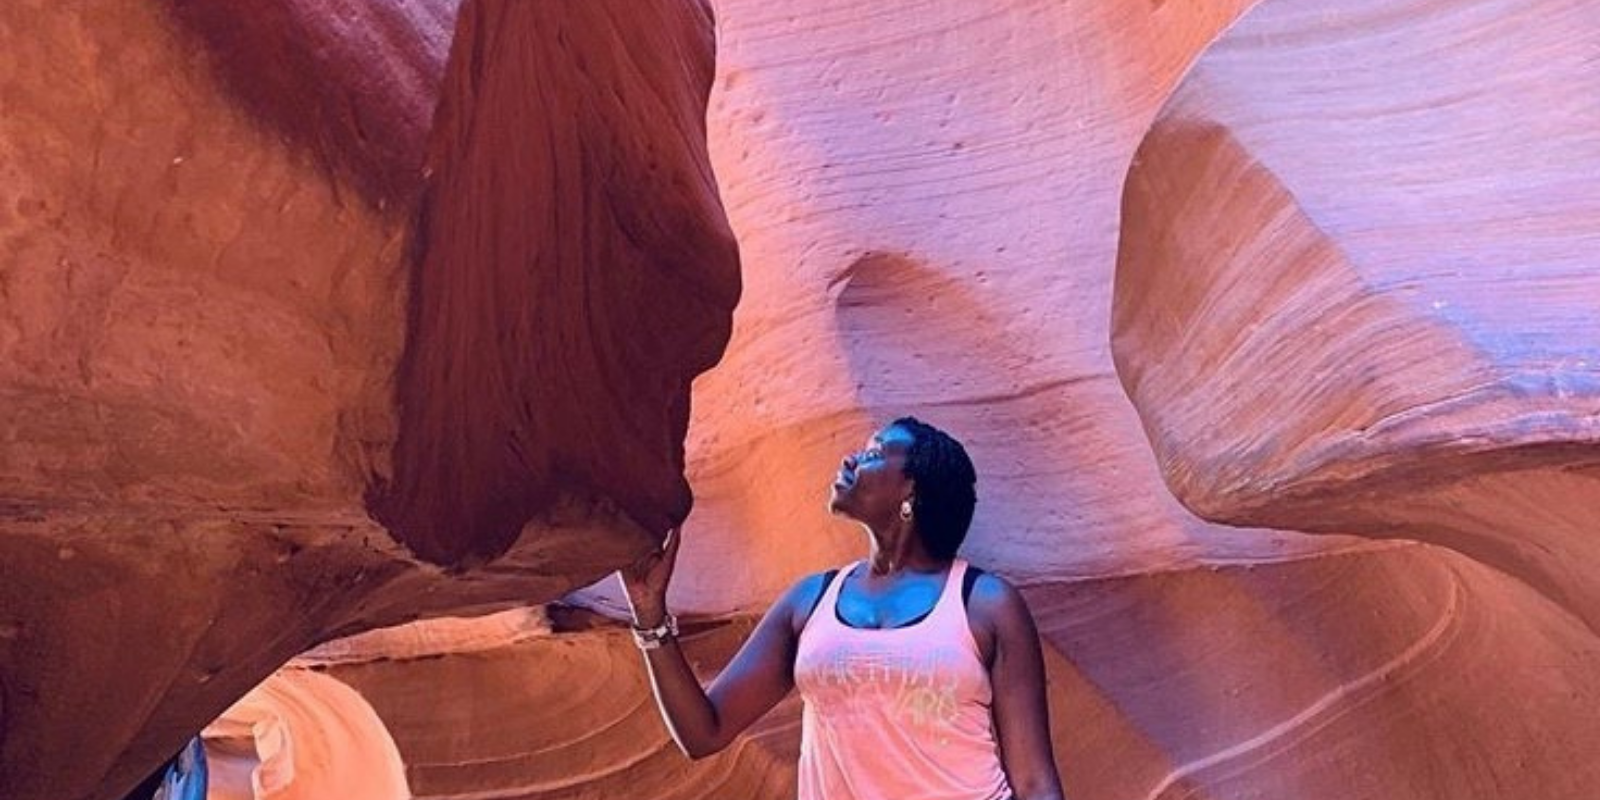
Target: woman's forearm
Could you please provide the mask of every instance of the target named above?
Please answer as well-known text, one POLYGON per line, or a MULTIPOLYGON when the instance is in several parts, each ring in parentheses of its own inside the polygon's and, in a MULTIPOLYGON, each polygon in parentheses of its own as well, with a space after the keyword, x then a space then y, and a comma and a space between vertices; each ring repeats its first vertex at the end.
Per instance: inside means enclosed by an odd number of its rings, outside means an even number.
POLYGON ((713 754, 722 748, 718 717, 715 707, 694 674, 675 637, 668 637, 656 648, 643 651, 646 667, 657 703, 669 732, 681 750, 690 758, 699 758, 713 754))
MULTIPOLYGON (((716 707, 698 681, 682 652, 674 634, 654 640, 657 645, 643 650, 653 692, 669 732, 682 751, 690 758, 698 758, 715 753, 726 745, 716 707)), ((650 554, 618 573, 636 628, 642 630, 655 629, 667 620, 667 589, 681 542, 681 532, 676 528, 668 532, 661 550, 650 554)))
POLYGON ((674 533, 664 551, 666 562, 645 560, 623 573, 624 589, 643 645, 658 645, 643 650, 653 692, 667 728, 682 751, 692 759, 720 752, 732 739, 780 701, 792 689, 792 664, 796 636, 792 626, 791 592, 770 609, 708 689, 701 686, 673 634, 657 637, 653 631, 666 622, 666 576, 679 539, 674 533))

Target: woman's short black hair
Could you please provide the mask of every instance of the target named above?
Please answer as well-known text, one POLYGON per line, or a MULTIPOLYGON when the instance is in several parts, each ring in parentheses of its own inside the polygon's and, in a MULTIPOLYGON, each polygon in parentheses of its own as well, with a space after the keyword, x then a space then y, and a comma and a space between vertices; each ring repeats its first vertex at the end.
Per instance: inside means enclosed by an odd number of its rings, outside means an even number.
POLYGON ((913 500, 913 518, 917 530, 930 554, 939 559, 953 558, 967 535, 976 505, 976 474, 973 464, 961 443, 941 430, 913 417, 902 417, 891 424, 912 434, 913 442, 906 454, 904 472, 916 485, 913 500))

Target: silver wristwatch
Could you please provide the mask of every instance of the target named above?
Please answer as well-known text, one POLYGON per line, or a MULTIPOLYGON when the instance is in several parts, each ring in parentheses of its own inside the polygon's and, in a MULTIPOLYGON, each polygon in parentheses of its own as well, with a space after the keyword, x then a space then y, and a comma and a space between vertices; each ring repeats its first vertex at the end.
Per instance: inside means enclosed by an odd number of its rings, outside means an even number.
POLYGON ((630 628, 637 646, 643 650, 651 650, 659 648, 666 640, 676 638, 679 631, 676 617, 668 611, 659 625, 652 628, 644 628, 634 627, 630 628))

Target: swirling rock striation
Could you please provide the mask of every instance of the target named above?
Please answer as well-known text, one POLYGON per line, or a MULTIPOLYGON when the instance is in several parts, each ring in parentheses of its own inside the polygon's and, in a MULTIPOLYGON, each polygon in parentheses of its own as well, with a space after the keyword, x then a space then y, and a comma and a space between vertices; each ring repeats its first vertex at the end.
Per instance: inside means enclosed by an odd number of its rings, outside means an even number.
POLYGON ((1592 59, 1594 8, 1578 2, 1352 3, 1337 8, 1280 0, 1256 9, 1205 54, 1146 137, 1128 177, 1113 329, 1119 371, 1140 413, 1167 482, 1186 505, 1207 517, 1231 523, 1421 539, 1450 547, 1521 578, 1600 631, 1600 541, 1590 529, 1588 508, 1600 497, 1600 355, 1593 332, 1600 277, 1592 268, 1593 243, 1600 234, 1600 203, 1579 177, 1600 168, 1600 148, 1591 134, 1600 113, 1587 99, 1600 70, 1592 59))
POLYGON ((316 800, 329 797, 346 797, 355 800, 409 800, 411 796, 400 754, 382 721, 360 694, 335 678, 303 668, 282 668, 235 703, 203 731, 209 769, 207 800, 316 800))
MULTIPOLYGON (((792 792, 795 779, 794 756, 798 746, 798 705, 786 703, 752 735, 715 757, 688 764, 661 725, 641 659, 630 635, 613 623, 584 631, 520 631, 497 642, 475 633, 483 627, 496 637, 505 625, 488 617, 481 622, 432 620, 387 630, 355 649, 332 654, 323 649, 313 656, 321 669, 366 696, 393 735, 406 763, 411 789, 416 798, 479 796, 558 798, 780 797, 792 792)), ((686 624, 683 647, 697 670, 707 680, 719 670, 754 623, 746 619, 730 622, 686 624)))
POLYGON ((203 55, 230 95, 259 122, 272 128, 309 155, 333 177, 350 182, 372 205, 404 213, 421 186, 424 149, 460 0, 281 0, 263 3, 246 0, 163 0, 175 19, 204 43, 203 55))
MULTIPOLYGON (((307 46, 289 76, 345 65, 295 107, 254 99, 220 54, 203 64, 185 49, 218 35, 166 5, 127 4, 106 15, 26 0, 1 10, 0 229, 8 252, 0 330, 6 397, 0 597, 0 787, 19 798, 112 797, 282 662, 326 638, 440 613, 470 615, 555 596, 647 547, 647 528, 688 510, 676 472, 681 390, 723 329, 715 318, 635 337, 620 326, 646 288, 693 317, 733 297, 730 283, 667 294, 730 268, 722 259, 695 265, 657 229, 675 219, 702 253, 724 253, 705 174, 682 159, 700 124, 747 270, 726 358, 696 381, 686 465, 696 498, 672 606, 737 621, 698 632, 689 645, 703 677, 720 669, 754 612, 801 574, 858 556, 861 535, 820 511, 836 461, 887 416, 914 411, 967 440, 983 479, 969 557, 1023 585, 1046 643, 1057 754, 1069 795, 1134 800, 1237 797, 1587 800, 1595 783, 1593 562, 1577 511, 1592 489, 1584 427, 1586 272, 1571 258, 1585 239, 1584 130, 1585 8, 1575 3, 1117 3, 864 4, 854 0, 717 2, 718 66, 706 102, 709 17, 690 2, 624 16, 639 4, 484 3, 466 8, 439 125, 368 161, 358 131, 372 119, 431 120, 410 76, 443 67, 442 30, 438 6, 282 3, 249 65, 276 46, 307 46), (663 85, 624 78, 617 94, 661 124, 649 140, 603 89, 565 118, 529 118, 602 77, 638 75, 577 31, 635 48, 663 85), (432 166, 416 251, 403 253, 412 208, 359 175, 432 166), (609 407, 638 432, 613 463, 572 458, 570 443, 609 407), (534 403, 573 375, 606 376, 588 405, 534 403), (562 150, 557 171, 491 156, 533 140, 562 150), (524 290, 595 304, 593 336, 570 308, 516 305, 524 290), (583 226, 550 225, 582 207, 624 239, 608 250, 583 226), (611 353, 661 361, 676 377, 596 368, 611 353), (572 342, 573 363, 554 364, 535 337, 546 326, 572 342), (421 563, 367 516, 367 503, 403 537, 456 573, 421 563), (519 83, 515 66, 539 63, 562 81, 519 83), (578 466, 544 485, 531 468, 553 459, 578 466), (74 78, 49 83, 16 66, 31 59, 74 78), (544 284, 570 269, 606 292, 544 284), (482 482, 433 473, 458 456, 482 482), (613 287, 612 262, 654 282, 613 287), (573 202, 550 207, 521 193, 542 186, 573 202), (1354 539, 1343 534, 1426 539, 1447 547, 1354 539), (556 51, 505 46, 555 35, 556 51), (549 252, 517 236, 548 230, 549 252)), ((794 700, 723 757, 686 765, 655 719, 636 653, 615 625, 574 631, 517 613, 359 634, 304 656, 366 697, 423 796, 788 796, 796 744, 794 700)), ((607 584, 572 599, 605 606, 607 584)))

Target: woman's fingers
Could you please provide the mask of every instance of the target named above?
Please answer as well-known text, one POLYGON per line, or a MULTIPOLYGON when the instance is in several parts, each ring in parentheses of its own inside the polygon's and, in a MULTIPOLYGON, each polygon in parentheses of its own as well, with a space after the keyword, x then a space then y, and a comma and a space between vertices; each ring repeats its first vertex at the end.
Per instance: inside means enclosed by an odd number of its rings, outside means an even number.
POLYGON ((662 557, 662 552, 658 550, 645 553, 635 561, 619 570, 627 581, 638 583, 644 582, 655 570, 662 557))
POLYGON ((674 570, 681 537, 681 529, 675 528, 669 531, 659 550, 648 552, 631 564, 620 569, 619 574, 626 589, 645 591, 659 591, 664 589, 674 570))
POLYGON ((681 527, 676 527, 669 530, 667 536, 666 540, 663 545, 663 558, 672 564, 675 564, 682 537, 681 527))
POLYGON ((669 530, 661 551, 658 554, 658 560, 655 569, 663 585, 669 580, 674 572, 681 539, 681 529, 675 528, 669 530))
POLYGON ((669 580, 675 568, 676 556, 681 537, 679 529, 670 529, 661 549, 653 554, 655 560, 651 565, 651 573, 663 584, 669 580))

